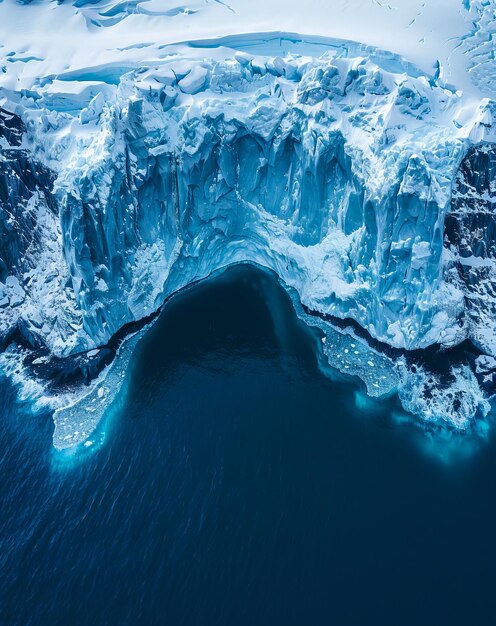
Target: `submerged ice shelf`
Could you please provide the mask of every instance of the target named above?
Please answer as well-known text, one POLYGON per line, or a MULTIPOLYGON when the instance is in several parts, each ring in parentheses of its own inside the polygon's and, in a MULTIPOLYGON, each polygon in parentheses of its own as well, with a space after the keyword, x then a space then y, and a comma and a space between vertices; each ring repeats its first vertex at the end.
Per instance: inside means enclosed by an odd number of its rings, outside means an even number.
MULTIPOLYGON (((438 66, 426 73, 424 58, 411 60, 369 45, 317 36, 245 34, 192 43, 136 44, 113 49, 113 60, 84 67, 56 68, 49 54, 50 71, 34 76, 27 68, 39 70, 38 57, 10 55, 4 74, 0 116, 0 337, 5 350, 0 359, 4 370, 56 408, 55 444, 60 448, 85 440, 110 402, 139 333, 120 345, 111 345, 125 326, 154 314, 171 294, 234 263, 254 263, 274 272, 293 298, 299 316, 322 331, 324 352, 331 366, 362 379, 373 397, 398 391, 403 407, 423 419, 464 429, 488 412, 496 361, 496 295, 493 291, 496 109, 490 79, 479 85, 492 44, 483 41, 494 25, 484 3, 477 2, 463 9, 478 28, 455 41, 451 55, 454 68, 458 47, 481 54, 472 88, 457 89, 438 66), (439 370, 424 358, 429 351, 449 351, 463 342, 472 347, 463 358, 455 350, 439 370)), ((122 39, 124 25, 135 19, 111 3, 80 4, 70 28, 80 28, 79 18, 122 39)), ((151 5, 136 3, 142 16, 151 5)))

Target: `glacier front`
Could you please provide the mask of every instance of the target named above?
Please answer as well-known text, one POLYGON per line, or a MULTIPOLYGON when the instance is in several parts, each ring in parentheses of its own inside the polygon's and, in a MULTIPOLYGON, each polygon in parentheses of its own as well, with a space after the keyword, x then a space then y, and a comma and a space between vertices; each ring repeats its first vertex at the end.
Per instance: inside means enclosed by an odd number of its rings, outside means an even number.
MULTIPOLYGON (((132 15, 111 1, 51 8, 72 13, 75 33, 86 27, 85 41, 99 41, 101 29, 115 33, 120 44, 103 64, 101 49, 85 67, 79 59, 63 69, 47 42, 45 52, 6 50, 0 114, 0 366, 30 394, 55 408, 55 446, 64 448, 86 440, 114 398, 134 344, 171 294, 234 263, 254 263, 274 272, 293 298, 299 317, 320 329, 325 354, 331 366, 361 378, 372 397, 397 391, 404 408, 429 423, 467 430, 488 413, 496 362, 496 319, 494 217, 496 197, 496 103, 486 56, 493 54, 494 12, 486 2, 460 3, 460 14, 473 29, 456 39, 445 61, 436 60, 431 73, 402 55, 366 44, 316 35, 277 33, 238 34, 208 40, 120 45, 125 26, 134 15, 150 17, 146 2, 132 15), (453 58, 461 47, 466 64, 459 89, 453 58), (466 69, 475 79, 466 86, 466 69)), ((45 7, 4 4, 14 20, 23 11, 46 16, 45 7)), ((182 11, 152 18, 159 21, 189 15, 182 11)))

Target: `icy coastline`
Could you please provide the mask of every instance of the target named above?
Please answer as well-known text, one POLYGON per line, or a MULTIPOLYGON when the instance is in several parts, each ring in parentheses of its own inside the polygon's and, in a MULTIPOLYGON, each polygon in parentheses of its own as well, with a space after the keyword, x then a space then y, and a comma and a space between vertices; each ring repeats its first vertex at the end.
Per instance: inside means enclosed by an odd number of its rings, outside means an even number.
MULTIPOLYGON (((234 263, 254 263, 274 272, 304 308, 338 319, 353 319, 372 340, 399 350, 397 359, 378 352, 361 338, 327 325, 324 350, 332 366, 363 379, 371 395, 398 391, 404 407, 424 420, 445 422, 462 429, 489 410, 496 333, 493 225, 496 106, 490 95, 490 82, 461 91, 436 67, 431 74, 399 55, 352 41, 281 34, 233 35, 225 39, 156 46, 130 46, 111 62, 29 78, 26 68, 40 62, 29 58, 18 75, 22 89, 11 80, 18 58, 9 64, 3 82, 0 120, 2 199, 0 210, 0 335, 5 352, 0 358, 6 371, 41 385, 33 395, 43 396, 43 382, 29 379, 31 369, 11 363, 37 351, 46 358, 68 359, 103 348, 123 326, 153 314, 171 294, 234 263), (401 355, 438 345, 447 350, 469 340, 484 361, 454 364, 448 376, 439 377, 401 355)), ((56 400, 57 448, 85 440, 107 405, 104 377, 124 370, 126 359, 119 352, 113 364, 101 364, 85 382, 91 384, 56 400), (76 413, 92 400, 91 418, 83 429, 76 413)), ((476 3, 470 8, 489 29, 492 22, 476 3)), ((106 28, 129 23, 123 16, 106 28)))

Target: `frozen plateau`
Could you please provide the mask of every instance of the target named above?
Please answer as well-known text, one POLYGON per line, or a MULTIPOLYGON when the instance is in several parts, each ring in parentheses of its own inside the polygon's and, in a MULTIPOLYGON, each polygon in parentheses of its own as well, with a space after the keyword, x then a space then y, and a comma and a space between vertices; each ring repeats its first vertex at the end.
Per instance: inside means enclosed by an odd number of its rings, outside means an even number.
POLYGON ((451 432, 486 429, 496 376, 496 7, 495 0, 193 0, 185 6, 170 0, 0 1, 0 369, 18 385, 21 398, 54 409, 54 446, 60 449, 91 443, 92 433, 124 383, 133 347, 172 294, 235 263, 253 263, 275 273, 292 298, 298 315, 320 333, 326 365, 362 380, 370 398, 362 397, 364 410, 373 397, 397 393, 404 410, 427 429, 451 432))

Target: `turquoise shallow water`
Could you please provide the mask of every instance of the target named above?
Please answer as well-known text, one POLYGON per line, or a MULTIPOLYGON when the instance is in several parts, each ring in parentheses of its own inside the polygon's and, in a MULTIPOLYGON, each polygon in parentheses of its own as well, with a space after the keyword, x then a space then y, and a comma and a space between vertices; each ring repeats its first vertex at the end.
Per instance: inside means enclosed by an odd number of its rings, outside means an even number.
POLYGON ((128 377, 128 387, 102 429, 103 445, 73 458, 53 451, 51 415, 32 415, 26 405, 20 406, 7 382, 1 380, 0 461, 0 624, 157 624, 240 625, 281 624, 390 625, 491 624, 495 615, 496 547, 496 459, 494 439, 455 445, 426 439, 419 431, 394 419, 398 407, 394 398, 373 404, 374 411, 364 410, 360 387, 355 381, 324 378, 318 366, 318 339, 296 319, 289 300, 275 280, 252 267, 238 267, 171 300, 153 330, 139 344, 128 377))

